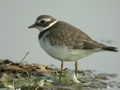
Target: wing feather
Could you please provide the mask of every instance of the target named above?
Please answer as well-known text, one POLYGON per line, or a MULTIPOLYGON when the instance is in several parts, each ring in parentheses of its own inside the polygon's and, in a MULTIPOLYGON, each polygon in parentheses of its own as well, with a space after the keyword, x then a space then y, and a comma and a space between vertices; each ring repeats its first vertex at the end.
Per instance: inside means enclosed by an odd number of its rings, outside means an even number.
POLYGON ((55 27, 51 27, 49 31, 49 34, 47 36, 49 39, 51 43, 51 45, 55 45, 60 46, 65 45, 71 48, 76 49, 88 49, 101 48, 105 46, 105 45, 98 43, 90 38, 89 36, 79 29, 78 29, 71 25, 65 22, 61 21, 57 22, 54 26, 55 27))

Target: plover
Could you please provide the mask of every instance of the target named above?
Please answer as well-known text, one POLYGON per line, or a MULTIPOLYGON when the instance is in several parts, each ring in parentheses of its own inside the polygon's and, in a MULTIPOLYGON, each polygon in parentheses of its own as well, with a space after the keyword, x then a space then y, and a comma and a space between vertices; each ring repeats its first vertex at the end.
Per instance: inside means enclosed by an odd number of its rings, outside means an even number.
POLYGON ((79 29, 66 22, 57 20, 53 17, 48 15, 40 15, 36 20, 34 24, 28 27, 31 28, 37 28, 40 32, 39 36, 38 37, 39 42, 41 47, 46 51, 46 53, 56 59, 61 61, 61 72, 59 78, 60 81, 62 77, 62 74, 64 66, 64 61, 75 61, 75 75, 77 75, 78 64, 78 60, 82 58, 86 57, 94 53, 102 51, 109 51, 116 52, 118 51, 116 47, 113 47, 105 45, 101 43, 99 43, 94 40, 85 33, 79 29))

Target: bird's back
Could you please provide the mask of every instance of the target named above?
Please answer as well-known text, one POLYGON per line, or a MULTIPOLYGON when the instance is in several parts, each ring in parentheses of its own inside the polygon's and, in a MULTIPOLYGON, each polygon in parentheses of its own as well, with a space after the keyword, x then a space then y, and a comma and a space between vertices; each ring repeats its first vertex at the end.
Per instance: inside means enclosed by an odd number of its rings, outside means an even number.
POLYGON ((62 21, 58 21, 53 27, 49 28, 49 34, 47 36, 51 42, 52 45, 56 45, 60 46, 61 45, 65 45, 71 48, 76 49, 82 49, 80 48, 84 49, 88 49, 99 48, 106 46, 105 45, 98 43, 90 38, 89 36, 79 29, 67 23, 62 21))

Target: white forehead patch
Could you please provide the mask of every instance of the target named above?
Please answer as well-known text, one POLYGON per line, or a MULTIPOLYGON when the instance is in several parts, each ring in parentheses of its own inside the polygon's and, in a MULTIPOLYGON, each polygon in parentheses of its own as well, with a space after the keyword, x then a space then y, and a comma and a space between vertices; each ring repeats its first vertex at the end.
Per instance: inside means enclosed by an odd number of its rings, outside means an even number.
POLYGON ((40 22, 43 20, 47 22, 51 21, 51 18, 44 18, 37 21, 40 22))

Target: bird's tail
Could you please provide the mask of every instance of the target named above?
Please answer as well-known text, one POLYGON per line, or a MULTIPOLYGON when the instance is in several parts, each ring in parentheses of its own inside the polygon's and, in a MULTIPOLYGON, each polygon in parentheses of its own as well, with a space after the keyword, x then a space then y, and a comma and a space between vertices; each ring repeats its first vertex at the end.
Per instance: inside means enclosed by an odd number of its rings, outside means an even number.
POLYGON ((101 49, 114 52, 118 52, 118 48, 116 47, 106 46, 108 47, 104 47, 101 49))

